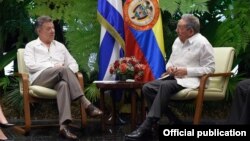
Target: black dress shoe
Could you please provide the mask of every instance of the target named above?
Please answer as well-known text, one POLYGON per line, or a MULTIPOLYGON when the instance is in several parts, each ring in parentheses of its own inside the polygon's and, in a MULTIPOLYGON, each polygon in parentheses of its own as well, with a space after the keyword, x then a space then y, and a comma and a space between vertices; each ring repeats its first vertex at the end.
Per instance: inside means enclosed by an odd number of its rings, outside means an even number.
POLYGON ((136 140, 152 136, 152 131, 150 129, 138 128, 138 129, 133 131, 132 133, 128 134, 125 135, 125 139, 132 140, 136 140))
POLYGON ((3 128, 7 128, 15 126, 13 125, 15 124, 7 123, 0 123, 0 127, 3 128))
POLYGON ((86 110, 87 114, 91 117, 98 117, 102 115, 103 115, 103 113, 100 109, 96 107, 92 104, 90 104, 87 108, 86 110))
POLYGON ((66 128, 61 129, 59 134, 63 137, 69 139, 73 140, 77 140, 79 138, 77 136, 72 133, 65 127, 66 128))

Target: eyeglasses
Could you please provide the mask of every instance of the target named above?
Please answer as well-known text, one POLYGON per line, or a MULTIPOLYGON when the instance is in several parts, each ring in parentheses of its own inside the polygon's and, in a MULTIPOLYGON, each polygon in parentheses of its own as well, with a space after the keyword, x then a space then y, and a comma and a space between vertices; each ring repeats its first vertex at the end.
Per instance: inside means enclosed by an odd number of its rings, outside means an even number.
POLYGON ((185 29, 187 28, 186 24, 182 25, 180 25, 178 24, 176 28, 178 29, 182 29, 180 30, 185 29))

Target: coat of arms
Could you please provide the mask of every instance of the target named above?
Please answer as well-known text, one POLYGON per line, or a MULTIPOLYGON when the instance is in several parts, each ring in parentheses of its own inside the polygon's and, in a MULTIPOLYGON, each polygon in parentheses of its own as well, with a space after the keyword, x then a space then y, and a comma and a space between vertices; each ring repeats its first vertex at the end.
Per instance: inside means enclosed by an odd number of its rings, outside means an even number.
POLYGON ((142 30, 146 30, 152 28, 157 21, 159 16, 159 10, 158 1, 156 0, 133 0, 125 3, 124 8, 125 21, 132 27, 136 29, 142 30))

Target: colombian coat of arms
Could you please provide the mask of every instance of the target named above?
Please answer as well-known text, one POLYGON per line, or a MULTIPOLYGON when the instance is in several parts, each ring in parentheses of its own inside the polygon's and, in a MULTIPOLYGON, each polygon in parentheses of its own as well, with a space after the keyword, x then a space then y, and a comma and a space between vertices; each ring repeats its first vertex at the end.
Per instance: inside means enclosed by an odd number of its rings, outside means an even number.
POLYGON ((147 30, 152 28, 156 23, 159 17, 159 11, 158 1, 156 0, 128 0, 125 2, 124 9, 124 18, 127 23, 133 28, 139 30, 147 30))

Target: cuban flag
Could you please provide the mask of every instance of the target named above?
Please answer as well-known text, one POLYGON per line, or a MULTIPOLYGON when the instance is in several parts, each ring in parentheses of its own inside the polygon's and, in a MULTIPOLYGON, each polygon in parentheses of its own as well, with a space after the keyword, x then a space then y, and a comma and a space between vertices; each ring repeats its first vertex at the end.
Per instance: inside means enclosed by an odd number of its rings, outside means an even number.
POLYGON ((153 80, 159 78, 164 71, 165 73, 165 57, 166 55, 164 47, 162 21, 158 0, 127 0, 124 5, 125 32, 125 40, 126 44, 125 48, 126 56, 134 56, 144 64, 146 65, 146 69, 144 72, 144 76, 143 80, 144 82, 153 80))
POLYGON ((116 76, 112 76, 109 72, 109 68, 112 63, 116 60, 122 57, 124 57, 124 49, 125 45, 124 36, 125 38, 124 29, 123 11, 122 6, 122 0, 98 0, 97 18, 99 22, 101 25, 100 46, 99 53, 99 69, 98 80, 114 80, 116 76))

